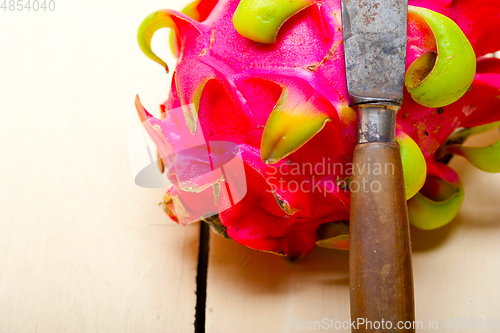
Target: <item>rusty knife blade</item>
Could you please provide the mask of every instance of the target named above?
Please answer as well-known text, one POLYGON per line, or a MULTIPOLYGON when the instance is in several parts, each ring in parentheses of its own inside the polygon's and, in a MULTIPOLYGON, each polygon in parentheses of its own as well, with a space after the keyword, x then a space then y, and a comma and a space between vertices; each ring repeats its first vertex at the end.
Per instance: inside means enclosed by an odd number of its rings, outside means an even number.
POLYGON ((381 102, 398 105, 402 105, 406 54, 407 28, 407 16, 408 0, 342 0, 342 13, 344 44, 348 90, 351 100, 351 105, 366 103, 381 102))

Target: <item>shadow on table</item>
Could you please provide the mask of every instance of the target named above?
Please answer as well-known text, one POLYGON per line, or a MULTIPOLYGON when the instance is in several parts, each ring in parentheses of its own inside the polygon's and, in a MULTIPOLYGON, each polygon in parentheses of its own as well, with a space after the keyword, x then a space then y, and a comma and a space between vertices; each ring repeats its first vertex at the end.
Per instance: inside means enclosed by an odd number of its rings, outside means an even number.
POLYGON ((317 247, 310 253, 301 259, 291 263, 279 256, 250 249, 231 240, 224 239, 212 233, 210 237, 209 276, 211 271, 215 272, 213 278, 217 278, 215 275, 234 285, 240 281, 244 284, 246 289, 251 288, 251 292, 260 292, 264 293, 275 292, 287 292, 297 288, 301 289, 303 284, 323 286, 334 285, 341 286, 347 290, 349 282, 348 251, 330 250, 317 247))
POLYGON ((463 223, 462 217, 459 214, 453 221, 446 225, 438 229, 428 231, 419 229, 415 227, 411 226, 410 230, 412 246, 412 251, 417 252, 430 251, 436 248, 445 243, 448 238, 452 235, 453 231, 463 223))

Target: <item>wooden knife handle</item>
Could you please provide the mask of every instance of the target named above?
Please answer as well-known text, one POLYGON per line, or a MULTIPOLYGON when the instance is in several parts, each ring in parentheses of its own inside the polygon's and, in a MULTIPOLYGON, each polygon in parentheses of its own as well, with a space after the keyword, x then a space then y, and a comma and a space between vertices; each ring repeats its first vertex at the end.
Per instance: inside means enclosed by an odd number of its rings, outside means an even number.
POLYGON ((366 325, 356 326, 353 332, 415 332, 414 296, 410 236, 403 173, 399 146, 395 143, 372 142, 359 144, 354 151, 353 174, 350 185, 351 195, 350 232, 350 252, 349 256, 350 274, 351 320, 361 324, 365 319, 366 325), (398 328, 402 325, 410 326, 410 321, 412 328, 398 328), (382 319, 386 325, 381 327, 382 319), (373 323, 370 328, 369 320, 373 323))

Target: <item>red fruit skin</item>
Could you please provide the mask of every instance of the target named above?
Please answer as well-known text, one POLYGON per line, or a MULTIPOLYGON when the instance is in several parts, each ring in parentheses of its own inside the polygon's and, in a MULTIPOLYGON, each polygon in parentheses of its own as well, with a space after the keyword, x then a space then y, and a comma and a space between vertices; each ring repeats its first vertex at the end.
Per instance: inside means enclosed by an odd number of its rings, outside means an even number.
MULTIPOLYGON (((198 116, 206 141, 229 141, 239 144, 245 168, 247 195, 230 209, 218 211, 220 220, 230 238, 250 248, 293 257, 304 255, 313 249, 317 240, 317 230, 324 223, 349 220, 350 194, 337 183, 350 175, 348 165, 351 161, 356 135, 355 115, 348 105, 344 64, 339 0, 324 0, 321 5, 314 5, 296 14, 284 24, 279 33, 276 44, 268 45, 256 43, 241 36, 234 29, 231 20, 239 1, 223 1, 203 0, 198 4, 204 23, 196 22, 173 10, 170 14, 178 18, 177 49, 181 51, 168 100, 162 106, 162 119, 170 110, 196 101, 196 89, 205 84, 199 100, 198 116), (329 103, 323 110, 333 120, 303 146, 271 167, 262 161, 260 151, 261 140, 264 126, 281 93, 282 86, 292 81, 323 96, 329 103), (303 172, 293 175, 294 166, 325 164, 324 160, 343 167, 327 175, 303 172), (280 182, 286 184, 307 184, 296 190, 280 189, 280 182), (321 188, 327 187, 329 191, 312 191, 316 184, 321 188)), ((435 152, 457 127, 480 125, 500 120, 500 102, 498 98, 500 86, 500 60, 478 60, 478 72, 470 90, 458 101, 443 108, 426 108, 414 102, 405 88, 404 103, 397 117, 398 127, 408 134, 421 148, 427 163, 428 175, 438 177, 452 184, 459 183, 458 175, 446 165, 435 160, 435 152)), ((428 8, 450 17, 462 28, 478 56, 500 50, 500 1, 492 0, 479 3, 471 0, 439 1, 409 0, 410 5, 428 8)), ((408 32, 407 67, 420 55, 437 47, 429 28, 415 17, 410 18, 408 32)), ((168 156, 168 139, 156 137, 155 141, 164 155, 168 156)), ((171 195, 178 194, 180 190, 174 179, 171 195)), ((167 175, 177 171, 167 163, 167 175)), ((206 208, 201 205, 190 209, 202 212, 206 208)), ((147 131, 153 136, 155 131, 145 123, 147 131)))

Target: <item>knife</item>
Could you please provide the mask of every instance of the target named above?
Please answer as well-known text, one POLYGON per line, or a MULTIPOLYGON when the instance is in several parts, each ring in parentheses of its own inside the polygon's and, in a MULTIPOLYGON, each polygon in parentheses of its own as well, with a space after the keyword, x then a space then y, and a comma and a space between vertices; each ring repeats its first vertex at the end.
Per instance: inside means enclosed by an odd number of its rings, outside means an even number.
POLYGON ((354 332, 415 332, 414 296, 410 236, 403 173, 399 147, 395 141, 396 115, 402 104, 406 54, 408 0, 342 0, 342 15, 347 84, 351 106, 356 110, 358 137, 353 159, 353 173, 350 184, 351 195, 350 226, 350 251, 349 256, 350 278, 351 320, 356 322, 354 332), (404 329, 400 328, 402 322, 407 325, 404 329), (386 325, 381 327, 382 319, 386 325))

